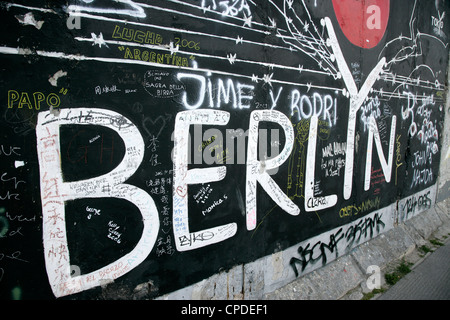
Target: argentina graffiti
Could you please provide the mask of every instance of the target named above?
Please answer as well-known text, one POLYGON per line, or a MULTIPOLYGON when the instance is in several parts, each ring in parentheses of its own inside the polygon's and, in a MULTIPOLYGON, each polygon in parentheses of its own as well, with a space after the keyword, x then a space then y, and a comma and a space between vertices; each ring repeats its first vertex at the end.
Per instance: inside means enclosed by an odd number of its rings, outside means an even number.
POLYGON ((98 1, 72 0, 61 6, 43 1, 7 1, 0 5, 1 20, 9 29, 0 36, 1 96, 0 284, 2 297, 97 299, 108 286, 132 289, 142 283, 149 283, 148 298, 154 298, 194 284, 213 275, 289 248, 294 252, 286 268, 294 278, 327 263, 433 205, 439 169, 445 107, 446 68, 448 63, 449 1, 391 1, 387 0, 345 1, 274 0, 98 1))

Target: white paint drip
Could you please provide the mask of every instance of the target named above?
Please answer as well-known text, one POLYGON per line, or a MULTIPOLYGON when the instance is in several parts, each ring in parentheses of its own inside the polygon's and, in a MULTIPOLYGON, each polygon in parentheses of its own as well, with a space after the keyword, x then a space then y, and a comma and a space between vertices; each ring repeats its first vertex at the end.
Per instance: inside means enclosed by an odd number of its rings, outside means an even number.
POLYGON ((24 161, 20 161, 16 160, 14 164, 15 166, 15 168, 17 168, 25 165, 25 162, 24 161))
POLYGON ((44 21, 36 21, 32 12, 29 12, 24 15, 16 15, 15 17, 21 24, 26 25, 32 25, 36 27, 37 29, 41 29, 42 25, 43 25, 44 21))
POLYGON ((52 86, 57 86, 57 82, 59 78, 67 75, 67 72, 60 70, 59 70, 51 77, 48 80, 52 86))

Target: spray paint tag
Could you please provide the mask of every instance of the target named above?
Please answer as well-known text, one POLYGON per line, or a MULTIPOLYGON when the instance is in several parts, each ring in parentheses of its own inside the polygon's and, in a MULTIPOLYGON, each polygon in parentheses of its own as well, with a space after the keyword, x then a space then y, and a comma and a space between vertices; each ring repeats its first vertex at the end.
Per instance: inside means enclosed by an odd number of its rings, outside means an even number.
POLYGON ((344 1, 340 0, 332 0, 335 13, 339 24, 344 34, 351 43, 362 48, 369 49, 375 47, 382 39, 386 30, 389 17, 390 7, 390 0, 348 0, 344 1))

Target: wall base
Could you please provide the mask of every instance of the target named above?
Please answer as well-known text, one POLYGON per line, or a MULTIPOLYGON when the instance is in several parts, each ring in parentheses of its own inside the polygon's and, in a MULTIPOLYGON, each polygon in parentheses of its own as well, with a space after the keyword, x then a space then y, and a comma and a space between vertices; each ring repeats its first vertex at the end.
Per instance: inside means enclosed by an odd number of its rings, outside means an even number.
MULTIPOLYGON (((286 276, 286 256, 292 253, 294 248, 279 252, 245 265, 237 266, 227 272, 220 273, 193 285, 157 298, 159 300, 251 300, 255 299, 276 300, 312 300, 361 299, 364 293, 371 291, 367 287, 366 283, 371 273, 367 273, 367 267, 372 266, 378 266, 382 274, 388 271, 392 265, 404 258, 413 263, 419 260, 418 248, 426 244, 429 239, 437 238, 441 239, 450 234, 450 198, 436 204, 431 208, 411 218, 405 222, 401 222, 370 240, 355 247, 345 254, 330 262, 294 279, 290 276, 286 276)), ((384 276, 381 276, 383 286, 384 276)))

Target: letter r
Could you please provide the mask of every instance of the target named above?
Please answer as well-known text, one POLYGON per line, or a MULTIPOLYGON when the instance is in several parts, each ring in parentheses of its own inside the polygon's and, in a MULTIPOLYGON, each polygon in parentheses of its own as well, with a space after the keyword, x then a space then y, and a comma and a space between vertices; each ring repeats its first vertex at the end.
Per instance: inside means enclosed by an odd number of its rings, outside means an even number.
POLYGON ((37 147, 40 175, 40 185, 43 220, 43 241, 46 267, 49 281, 55 296, 59 297, 83 291, 100 285, 106 281, 110 281, 130 271, 141 263, 148 255, 154 246, 159 228, 159 215, 153 199, 143 190, 134 186, 122 183, 135 172, 141 163, 144 155, 144 142, 141 135, 135 125, 121 115, 110 110, 81 108, 74 109, 61 109, 59 116, 54 116, 49 111, 39 112, 36 129, 37 147), (68 248, 65 218, 65 202, 72 200, 86 198, 112 198, 126 199, 137 207, 142 215, 143 229, 141 237, 134 249, 117 260, 104 267, 83 275, 71 276, 70 271, 70 260, 68 248), (59 130, 61 125, 100 125, 114 130, 123 140, 125 147, 125 154, 120 164, 109 173, 89 179, 70 182, 64 182, 61 165, 60 137, 59 130), (105 272, 114 268, 115 273, 105 272))
POLYGON ((293 149, 294 137, 294 131, 290 120, 281 112, 274 110, 256 110, 251 113, 250 118, 247 155, 246 184, 246 210, 247 230, 252 230, 256 228, 257 216, 257 212, 256 187, 258 182, 268 194, 283 210, 292 215, 298 215, 301 211, 295 204, 281 189, 270 176, 267 171, 281 166, 288 158, 293 149), (284 147, 280 154, 273 158, 265 161, 257 160, 258 126, 261 121, 275 122, 283 128, 286 138, 286 142, 284 147))

